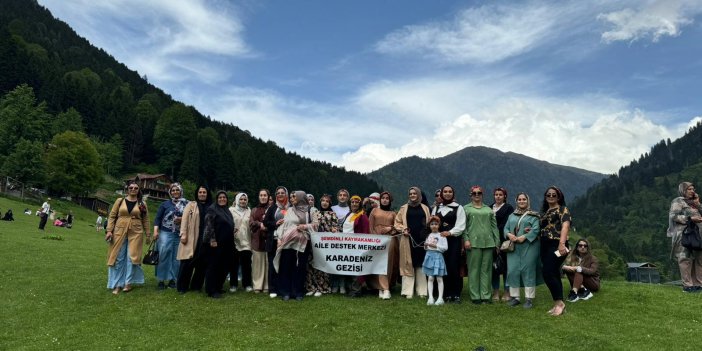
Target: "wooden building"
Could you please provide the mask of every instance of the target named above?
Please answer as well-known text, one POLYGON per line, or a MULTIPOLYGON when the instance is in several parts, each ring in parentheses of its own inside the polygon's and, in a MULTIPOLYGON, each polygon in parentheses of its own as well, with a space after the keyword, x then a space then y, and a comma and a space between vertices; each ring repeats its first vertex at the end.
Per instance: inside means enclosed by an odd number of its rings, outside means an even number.
POLYGON ((167 175, 163 174, 154 174, 156 175, 141 173, 139 173, 133 178, 125 180, 125 184, 130 181, 135 181, 139 186, 142 194, 147 195, 152 199, 157 200, 164 201, 169 199, 168 189, 172 181, 167 175))
POLYGON ((636 262, 631 262, 627 263, 628 267, 626 280, 628 281, 646 283, 660 283, 660 273, 655 265, 647 262, 640 263, 636 262))

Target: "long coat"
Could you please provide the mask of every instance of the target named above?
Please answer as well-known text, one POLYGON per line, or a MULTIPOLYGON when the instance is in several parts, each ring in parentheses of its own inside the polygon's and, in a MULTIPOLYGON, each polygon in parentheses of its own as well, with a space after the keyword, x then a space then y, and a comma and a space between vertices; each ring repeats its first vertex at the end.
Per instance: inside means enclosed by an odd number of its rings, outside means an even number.
POLYGON ((200 214, 197 201, 190 201, 183 210, 183 215, 180 227, 180 238, 186 237, 186 243, 180 243, 178 249, 177 256, 177 260, 185 260, 193 258, 195 250, 195 247, 201 234, 200 231, 200 214))
MULTIPOLYGON (((133 264, 141 264, 143 250, 144 234, 148 234, 149 223, 148 214, 148 210, 141 213, 138 202, 134 207, 130 213, 127 209, 127 203, 125 199, 120 198, 115 201, 110 212, 108 219, 107 231, 113 233, 113 239, 111 244, 108 249, 108 257, 107 262, 108 266, 113 266, 125 239, 128 239, 128 252, 130 259, 133 264)), ((144 204, 145 209, 147 204, 144 204)))
MULTIPOLYGON (((409 236, 401 235, 400 239, 399 258, 399 267, 401 276, 414 276, 414 270, 411 252, 411 241, 409 236)), ((394 229, 401 234, 407 226, 407 210, 409 205, 405 203, 399 210, 395 218, 394 229)), ((421 208, 425 214, 425 221, 428 223, 430 216, 429 208, 425 204, 420 204, 421 208)))
POLYGON ((526 240, 522 243, 515 243, 515 251, 507 253, 507 278, 506 285, 513 287, 534 287, 544 282, 541 275, 540 246, 539 240, 540 226, 539 217, 535 214, 526 214, 519 224, 519 221, 522 216, 513 213, 509 216, 504 229, 504 235, 511 233, 518 237, 525 236, 526 240))

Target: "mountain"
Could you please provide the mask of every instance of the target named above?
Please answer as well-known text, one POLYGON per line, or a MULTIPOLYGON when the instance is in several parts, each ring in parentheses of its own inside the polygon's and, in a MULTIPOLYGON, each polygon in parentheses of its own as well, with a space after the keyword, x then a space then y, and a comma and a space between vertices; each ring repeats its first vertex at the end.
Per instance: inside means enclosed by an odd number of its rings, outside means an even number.
MULTIPOLYGON (((4 97, 0 115, 7 122, 25 119, 12 106, 22 105, 25 110, 35 110, 43 119, 31 122, 37 129, 19 136, 41 151, 55 134, 48 135, 48 127, 59 117, 73 121, 70 130, 85 133, 94 141, 111 143, 117 150, 118 167, 104 167, 106 172, 118 177, 125 173, 166 173, 176 180, 207 184, 211 187, 255 193, 259 188, 285 185, 291 189, 303 189, 314 194, 331 193, 342 187, 364 194, 376 191, 379 185, 357 172, 350 172, 325 162, 315 161, 284 150, 271 141, 264 141, 233 125, 212 120, 195 109, 175 100, 132 69, 117 61, 105 51, 95 47, 34 0, 3 0, 0 9, 0 97, 4 97)), ((29 185, 46 188, 48 181, 36 176, 28 178, 15 174, 6 174, 29 185)), ((23 160, 17 149, 13 146, 0 150, 0 168, 5 159, 23 160)), ((41 164, 42 155, 37 155, 37 163, 41 164)), ((6 166, 4 170, 23 168, 6 166)))
POLYGON ((655 263, 664 277, 672 279, 678 276, 679 272, 677 266, 670 258, 670 239, 665 236, 668 225, 668 212, 672 199, 678 196, 677 192, 678 184, 684 181, 693 182, 699 190, 702 183, 702 124, 698 123, 683 136, 675 141, 663 140, 652 147, 650 151, 620 169, 617 174, 611 176, 589 189, 586 194, 573 203, 570 209, 578 219, 578 230, 587 233, 620 254, 626 261, 655 263))
POLYGON ((507 189, 509 202, 513 203, 514 196, 519 192, 526 192, 532 198, 532 208, 536 209, 540 207, 542 195, 548 186, 557 185, 564 191, 567 201, 571 201, 576 197, 585 193, 589 187, 603 179, 606 175, 577 168, 553 164, 512 152, 506 153, 496 149, 485 147, 469 147, 440 158, 430 159, 413 156, 394 162, 368 174, 370 178, 376 181, 402 201, 406 198, 406 192, 410 186, 419 186, 433 201, 433 192, 445 184, 451 184, 457 192, 456 196, 460 203, 466 203, 470 200, 468 194, 472 185, 480 185, 487 194, 484 198, 486 203, 492 203, 492 189, 499 186, 507 189))

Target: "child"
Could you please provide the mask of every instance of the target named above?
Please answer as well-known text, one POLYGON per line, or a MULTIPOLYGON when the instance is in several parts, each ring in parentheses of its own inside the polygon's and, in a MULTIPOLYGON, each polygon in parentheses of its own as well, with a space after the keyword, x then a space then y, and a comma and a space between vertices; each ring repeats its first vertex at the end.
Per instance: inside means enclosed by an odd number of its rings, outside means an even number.
POLYGON ((429 298, 426 305, 444 305, 443 294, 444 289, 443 280, 443 276, 446 275, 446 267, 442 253, 448 249, 447 238, 441 236, 439 231, 440 223, 440 219, 436 216, 431 216, 428 226, 431 232, 425 241, 424 246, 427 252, 422 267, 423 271, 428 278, 428 292, 429 298), (435 301, 433 297, 433 285, 435 276, 438 284, 438 299, 435 301))

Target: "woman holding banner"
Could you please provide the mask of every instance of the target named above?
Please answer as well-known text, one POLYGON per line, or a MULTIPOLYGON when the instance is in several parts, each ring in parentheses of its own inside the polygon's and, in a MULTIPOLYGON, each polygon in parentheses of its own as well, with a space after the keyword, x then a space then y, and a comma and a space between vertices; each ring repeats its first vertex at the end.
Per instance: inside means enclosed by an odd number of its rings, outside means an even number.
MULTIPOLYGON (((389 192, 385 191, 380 194, 380 205, 372 210, 369 218, 370 234, 395 235, 394 225, 396 213, 391 210, 392 197, 389 192)), ((394 283, 391 279, 395 264, 398 258, 398 247, 396 238, 391 237, 388 243, 387 249, 388 253, 387 268, 387 273, 384 275, 378 275, 377 277, 379 288, 379 298, 384 299, 391 299, 390 289, 394 283)))
POLYGON ((394 226, 396 231, 402 234, 399 244, 399 262, 400 274, 402 277, 402 287, 401 294, 409 298, 413 298, 415 291, 420 297, 425 298, 427 294, 427 280, 422 268, 425 255, 425 251, 422 244, 426 236, 425 229, 428 223, 430 216, 430 212, 429 207, 422 203, 423 198, 421 190, 417 187, 411 187, 409 190, 409 199, 407 203, 400 208, 395 218, 394 226))
MULTIPOLYGON (((332 292, 332 287, 330 275, 325 272, 315 269, 312 265, 312 257, 310 254, 306 283, 307 294, 318 297, 323 294, 332 292)), ((335 213, 331 208, 331 195, 325 194, 320 197, 320 210, 316 212, 311 211, 316 218, 319 232, 329 232, 336 233, 338 230, 338 218, 335 213)), ((343 277, 337 276, 332 276, 336 284, 336 289, 338 292, 338 281, 343 280, 343 277)))
POLYGON ((283 225, 276 231, 277 249, 274 264, 279 276, 279 285, 278 290, 283 300, 287 301, 291 298, 301 301, 305 295, 304 286, 308 262, 310 231, 315 231, 317 227, 316 217, 312 216, 305 192, 296 190, 291 197, 291 207, 285 215, 283 225))
MULTIPOLYGON (((351 198, 349 207, 350 211, 341 221, 341 228, 343 233, 353 233, 368 234, 370 230, 369 218, 365 215, 362 205, 362 198, 358 195, 353 195, 351 198)), ((340 292, 345 291, 345 286, 350 285, 351 291, 350 296, 355 297, 361 295, 361 288, 365 280, 365 276, 358 277, 355 281, 353 276, 345 276, 344 281, 340 287, 340 292)))

